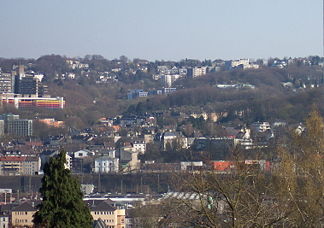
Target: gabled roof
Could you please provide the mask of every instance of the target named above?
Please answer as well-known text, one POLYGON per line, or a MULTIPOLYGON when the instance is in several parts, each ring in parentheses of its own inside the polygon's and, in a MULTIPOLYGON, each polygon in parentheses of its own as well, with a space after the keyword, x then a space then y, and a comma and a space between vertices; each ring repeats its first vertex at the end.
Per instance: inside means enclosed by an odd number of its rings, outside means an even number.
POLYGON ((114 211, 117 209, 111 205, 111 201, 89 201, 89 206, 91 211, 114 211))
POLYGON ((12 211, 38 211, 29 203, 31 202, 25 202, 12 209, 12 211))
POLYGON ((107 228, 107 226, 103 220, 99 218, 99 219, 94 221, 93 227, 96 228, 107 228))

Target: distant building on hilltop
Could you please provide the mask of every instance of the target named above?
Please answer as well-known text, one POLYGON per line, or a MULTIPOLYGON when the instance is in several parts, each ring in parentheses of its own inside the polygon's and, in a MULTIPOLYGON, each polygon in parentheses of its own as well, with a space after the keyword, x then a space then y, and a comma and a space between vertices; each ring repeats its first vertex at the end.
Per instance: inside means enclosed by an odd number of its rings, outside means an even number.
POLYGON ((191 78, 199 77, 207 74, 207 67, 194 67, 192 68, 188 68, 187 71, 187 76, 191 78))

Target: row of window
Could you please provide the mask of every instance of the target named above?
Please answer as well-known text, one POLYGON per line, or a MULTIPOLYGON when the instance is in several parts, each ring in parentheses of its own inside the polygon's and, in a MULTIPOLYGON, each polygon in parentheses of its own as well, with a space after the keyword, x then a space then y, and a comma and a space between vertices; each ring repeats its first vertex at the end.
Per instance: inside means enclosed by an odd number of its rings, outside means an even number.
POLYGON ((115 213, 111 211, 95 211, 94 214, 97 215, 112 215, 115 213))
POLYGON ((15 222, 18 223, 26 223, 29 221, 26 219, 16 219, 15 222))
POLYGON ((14 213, 17 215, 27 215, 29 213, 25 211, 19 211, 14 213))
POLYGON ((114 223, 114 220, 112 219, 105 219, 102 221, 110 223, 114 223))

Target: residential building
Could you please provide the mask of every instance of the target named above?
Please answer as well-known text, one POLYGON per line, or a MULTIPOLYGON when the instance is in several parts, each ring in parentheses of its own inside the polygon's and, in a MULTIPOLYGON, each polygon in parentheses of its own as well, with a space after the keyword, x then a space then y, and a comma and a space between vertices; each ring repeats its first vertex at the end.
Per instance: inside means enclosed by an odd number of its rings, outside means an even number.
POLYGON ((191 68, 188 68, 187 71, 187 76, 193 78, 202 76, 207 74, 207 67, 195 67, 191 68))
POLYGON ((127 97, 129 100, 134 99, 140 97, 146 97, 148 96, 148 92, 145 91, 140 89, 135 89, 137 90, 131 90, 127 93, 127 97))
POLYGON ((257 64, 251 63, 249 59, 242 59, 238 60, 234 60, 226 61, 225 63, 225 67, 227 70, 236 69, 243 69, 241 70, 250 69, 258 69, 259 67, 259 65, 257 64))
POLYGON ((14 76, 13 76, 9 73, 4 73, 0 71, 0 94, 5 93, 9 94, 14 93, 14 86, 15 80, 14 76))
POLYGON ((120 206, 113 205, 113 203, 109 201, 101 201, 91 200, 93 201, 88 201, 88 206, 89 204, 91 214, 94 220, 98 220, 100 219, 105 222, 106 225, 110 228, 125 228, 125 209, 122 207, 118 207, 120 206))
POLYGON ((119 170, 119 159, 117 158, 112 158, 108 156, 103 156, 96 159, 95 158, 94 172, 97 173, 102 173, 100 174, 109 173, 117 173, 119 170))
POLYGON ((0 159, 0 175, 12 176, 17 175, 34 175, 39 173, 40 171, 40 164, 41 166, 40 158, 37 156, 24 156, 19 155, 15 156, 1 156, 0 159))
POLYGON ((161 77, 164 82, 165 86, 170 87, 171 87, 174 82, 181 77, 179 74, 169 75, 171 74, 165 74, 167 75, 162 75, 161 77))
POLYGON ((163 88, 163 94, 167 94, 165 95, 170 94, 176 92, 176 88, 163 88))
POLYGON ((175 141, 177 138, 177 134, 173 132, 166 132, 165 133, 164 132, 162 137, 163 143, 163 148, 166 149, 166 145, 168 144, 172 145, 175 141))
MULTIPOLYGON (((40 154, 41 164, 41 170, 43 170, 44 166, 50 159, 52 157, 59 155, 60 152, 57 150, 45 150, 40 154)), ((66 153, 66 159, 65 168, 71 170, 72 168, 72 156, 66 153)))
POLYGON ((10 226, 9 221, 9 216, 7 215, 0 215, 0 228, 8 228, 10 227, 9 224, 10 226))
POLYGON ((76 158, 85 158, 90 156, 94 156, 95 154, 95 153, 87 149, 83 149, 78 151, 77 151, 73 153, 75 159, 76 158))
POLYGON ((26 156, 24 161, 22 163, 22 169, 21 171, 22 175, 35 175, 39 174, 41 165, 41 161, 39 156, 26 156))
POLYGON ((11 217, 12 223, 12 227, 34 227, 33 218, 33 216, 36 212, 37 211, 35 207, 29 202, 25 202, 20 205, 12 209, 11 217))

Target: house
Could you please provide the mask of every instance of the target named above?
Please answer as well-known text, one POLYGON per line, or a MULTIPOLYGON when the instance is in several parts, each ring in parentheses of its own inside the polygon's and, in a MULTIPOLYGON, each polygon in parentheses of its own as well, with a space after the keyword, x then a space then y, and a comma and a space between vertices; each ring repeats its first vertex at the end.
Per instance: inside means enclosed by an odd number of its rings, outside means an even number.
POLYGON ((90 156, 94 156, 95 154, 95 153, 87 149, 83 149, 78 151, 77 151, 73 153, 75 159, 76 158, 84 158, 90 156))
POLYGON ((34 225, 33 221, 33 217, 37 210, 36 209, 32 204, 31 202, 25 202, 12 209, 11 215, 12 221, 12 227, 33 227, 34 225))
POLYGON ((37 156, 28 156, 16 155, 12 156, 8 155, 9 156, 1 156, 0 159, 0 175, 34 175, 39 173, 40 171, 40 158, 37 156))
POLYGON ((165 149, 167 144, 170 143, 168 144, 172 144, 174 141, 175 139, 176 141, 177 137, 176 133, 170 132, 167 132, 163 133, 162 139, 163 141, 163 148, 165 149))
POLYGON ((87 202, 89 206, 91 214, 94 220, 98 220, 100 219, 110 228, 125 228, 125 209, 122 207, 118 207, 120 206, 113 205, 112 201, 104 201, 92 200, 87 202))
POLYGON ((108 156, 103 156, 96 159, 95 158, 94 172, 97 173, 102 173, 100 174, 107 173, 117 173, 119 170, 119 159, 117 158, 112 158, 108 156))
MULTIPOLYGON (((45 164, 48 162, 49 162, 50 158, 56 156, 60 153, 58 150, 45 150, 40 154, 41 164, 41 169, 43 169, 45 164)), ((72 170, 72 157, 66 153, 66 159, 65 168, 68 169, 72 170)))

